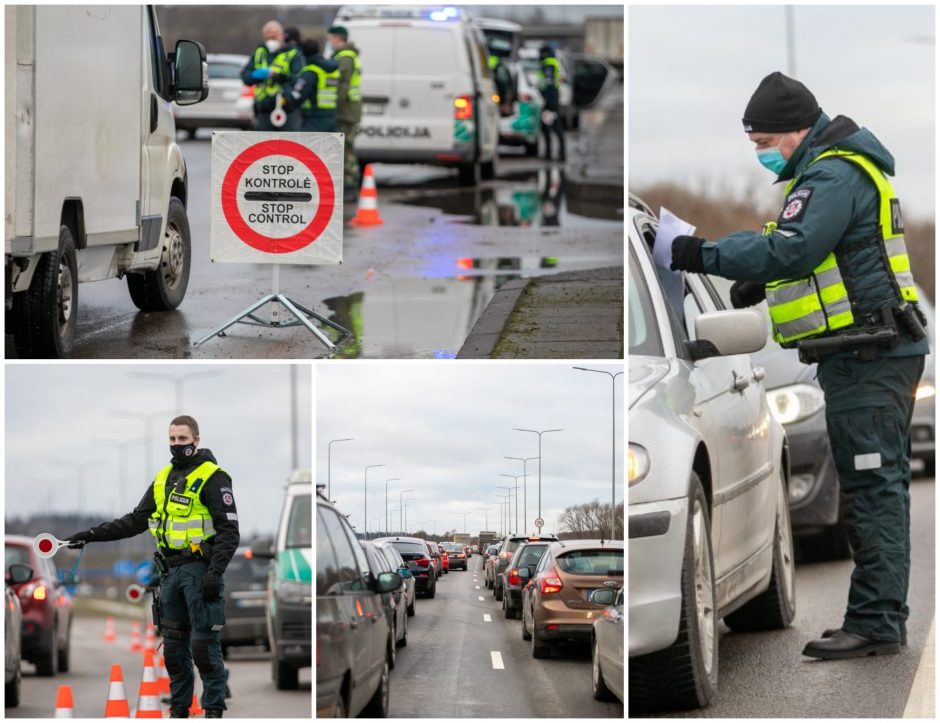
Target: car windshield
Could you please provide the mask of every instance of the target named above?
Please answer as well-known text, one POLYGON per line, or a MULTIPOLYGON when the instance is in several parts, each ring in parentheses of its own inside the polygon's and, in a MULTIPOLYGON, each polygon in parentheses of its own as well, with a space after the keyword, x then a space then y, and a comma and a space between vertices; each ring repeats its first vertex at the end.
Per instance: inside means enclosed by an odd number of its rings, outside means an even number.
POLYGON ((663 357, 664 353, 648 287, 640 269, 635 255, 631 248, 629 270, 630 278, 628 308, 628 315, 629 353, 633 354, 663 357))
POLYGON ((578 550, 557 556, 556 562, 562 572, 578 575, 594 575, 605 576, 618 575, 622 576, 624 571, 623 550, 613 550, 597 549, 595 550, 578 550))
POLYGON ((242 552, 233 556, 225 570, 225 577, 226 583, 266 583, 269 564, 268 560, 260 560, 246 557, 242 552))
POLYGON ((208 62, 208 77, 211 79, 240 79, 240 72, 242 66, 226 62, 208 62))
POLYGON ((391 543, 405 559, 413 558, 419 556, 425 556, 427 553, 427 549, 421 543, 404 541, 395 541, 391 543))
POLYGON ((311 494, 294 496, 289 516, 285 548, 310 548, 312 544, 312 528, 311 523, 312 517, 311 494))
POLYGON ((444 548, 449 552, 463 552, 463 548, 459 544, 453 543, 445 543, 444 548))

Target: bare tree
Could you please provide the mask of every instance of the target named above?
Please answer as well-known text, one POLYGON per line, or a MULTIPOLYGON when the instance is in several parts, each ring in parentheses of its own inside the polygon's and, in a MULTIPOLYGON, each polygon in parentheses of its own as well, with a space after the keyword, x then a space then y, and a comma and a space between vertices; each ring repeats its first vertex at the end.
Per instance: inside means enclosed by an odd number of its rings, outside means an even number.
MULTIPOLYGON (((559 535, 560 539, 588 539, 597 538, 610 539, 610 505, 595 500, 584 504, 571 506, 565 509, 558 519, 559 535)), ((615 510, 615 539, 624 539, 624 503, 619 503, 615 510)))

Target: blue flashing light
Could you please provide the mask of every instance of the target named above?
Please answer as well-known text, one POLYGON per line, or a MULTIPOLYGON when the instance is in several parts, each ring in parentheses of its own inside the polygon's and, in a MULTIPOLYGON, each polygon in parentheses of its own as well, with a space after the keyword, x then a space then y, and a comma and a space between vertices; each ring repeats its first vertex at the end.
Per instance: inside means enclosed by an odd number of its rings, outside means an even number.
POLYGON ((454 19, 458 19, 460 14, 457 8, 449 6, 438 10, 431 11, 428 16, 430 20, 437 22, 445 22, 454 19))

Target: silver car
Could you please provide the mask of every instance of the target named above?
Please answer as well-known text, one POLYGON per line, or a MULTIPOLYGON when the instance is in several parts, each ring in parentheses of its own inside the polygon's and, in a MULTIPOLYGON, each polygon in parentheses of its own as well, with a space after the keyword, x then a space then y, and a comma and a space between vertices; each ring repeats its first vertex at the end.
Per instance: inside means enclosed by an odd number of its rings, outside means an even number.
POLYGON ((927 330, 931 353, 927 355, 923 374, 915 394, 915 400, 911 428, 911 458, 921 460, 923 464, 923 474, 931 478, 935 476, 935 409, 936 387, 933 351, 936 343, 935 330, 935 310, 923 290, 919 289, 919 305, 928 319, 927 330))
POLYGON ((721 618, 734 631, 787 628, 796 613, 793 545, 788 508, 788 452, 783 429, 770 413, 762 384, 763 369, 753 367, 749 354, 763 347, 767 337, 766 321, 754 310, 725 310, 707 276, 674 273, 655 267, 650 252, 658 221, 647 208, 632 200, 628 214, 629 258, 629 565, 630 711, 662 707, 693 708, 707 705, 716 694, 718 679, 718 622, 721 618))
POLYGON ((198 129, 218 127, 250 130, 254 129, 254 99, 251 87, 245 86, 240 77, 241 71, 249 59, 247 55, 225 54, 207 54, 209 95, 205 101, 195 105, 179 106, 173 103, 173 111, 177 130, 182 130, 188 133, 189 138, 194 138, 198 129))

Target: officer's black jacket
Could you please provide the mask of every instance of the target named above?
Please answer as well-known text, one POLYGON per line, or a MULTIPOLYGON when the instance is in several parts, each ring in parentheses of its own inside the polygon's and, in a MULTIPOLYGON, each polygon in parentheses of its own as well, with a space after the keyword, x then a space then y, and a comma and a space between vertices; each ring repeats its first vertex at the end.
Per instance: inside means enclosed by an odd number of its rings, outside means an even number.
MULTIPOLYGON (((208 568, 222 575, 239 545, 240 534, 231 478, 222 470, 217 470, 200 489, 199 499, 210 511, 216 534, 211 540, 211 556, 208 568)), ((94 541, 110 541, 129 538, 148 530, 148 520, 156 510, 152 482, 135 509, 130 513, 93 528, 94 541)), ((183 481, 188 473, 206 461, 217 462, 209 449, 199 449, 194 456, 182 462, 172 461, 173 468, 167 480, 167 489, 183 481)))

